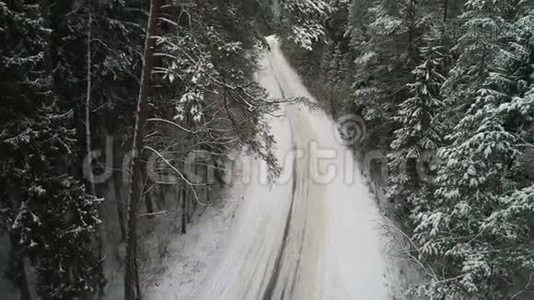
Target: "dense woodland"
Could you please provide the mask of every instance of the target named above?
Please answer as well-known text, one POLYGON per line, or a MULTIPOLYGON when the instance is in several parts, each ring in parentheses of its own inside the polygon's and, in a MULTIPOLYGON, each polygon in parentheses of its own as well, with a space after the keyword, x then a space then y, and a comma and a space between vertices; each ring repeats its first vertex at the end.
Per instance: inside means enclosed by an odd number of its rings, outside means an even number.
POLYGON ((367 125, 367 139, 358 147, 360 152, 380 149, 390 154, 380 163, 388 165, 389 176, 374 176, 375 180, 387 191, 387 199, 393 207, 393 217, 410 239, 407 244, 413 259, 417 260, 428 282, 411 288, 410 292, 425 299, 512 299, 533 297, 534 247, 534 145, 534 2, 518 0, 366 1, 362 0, 348 1, 332 1, 330 14, 325 21, 324 40, 313 45, 313 51, 303 51, 287 43, 286 51, 312 91, 334 117, 350 114, 362 115, 367 125))
POLYGON ((162 194, 171 187, 180 206, 181 230, 185 234, 192 212, 200 202, 208 202, 210 186, 195 183, 183 170, 187 152, 202 150, 209 165, 217 170, 229 151, 245 147, 275 165, 270 150, 272 140, 261 117, 276 107, 266 102, 265 92, 253 80, 258 52, 255 48, 265 44, 263 36, 276 26, 278 32, 298 37, 307 35, 307 27, 316 23, 300 24, 303 14, 315 14, 316 8, 299 1, 286 1, 277 6, 275 19, 269 4, 252 1, 53 1, 0 1, 0 214, 1 232, 9 235, 9 265, 5 274, 22 299, 71 299, 101 294, 107 281, 103 267, 110 258, 103 255, 109 241, 104 236, 111 226, 120 231, 119 239, 113 247, 125 247, 124 290, 126 300, 140 297, 138 250, 139 211, 149 214, 165 209, 162 194), (299 26, 300 33, 291 35, 291 26, 299 26), (147 163, 154 174, 147 177, 147 163))
POLYGON ((406 291, 426 299, 509 299, 534 290, 534 27, 534 3, 530 0, 358 0, 208 1, 125 0, 9 0, 0 2, 0 235, 8 235, 9 265, 3 274, 23 299, 67 299, 105 297, 107 244, 105 228, 114 227, 119 236, 112 247, 124 247, 123 263, 119 269, 124 275, 124 299, 141 298, 138 232, 169 206, 163 194, 173 193, 182 234, 199 204, 209 201, 210 193, 224 184, 222 164, 231 151, 245 147, 268 162, 274 175, 279 170, 271 151, 273 141, 263 117, 277 109, 276 102, 267 102, 265 92, 253 79, 259 52, 255 49, 266 47, 264 36, 276 33, 283 39, 286 53, 324 108, 335 118, 345 114, 358 114, 365 118, 369 134, 357 150, 363 152, 375 149, 387 150, 389 175, 380 182, 393 206, 393 217, 408 239, 408 255, 417 262, 426 281, 406 291), (196 183, 184 170, 188 152, 202 151, 204 160, 197 163, 215 169, 216 182, 196 183), (437 158, 431 167, 421 161, 429 152, 437 158), (422 167, 433 180, 421 180, 422 167), (29 273, 36 274, 37 280, 29 280, 29 273))

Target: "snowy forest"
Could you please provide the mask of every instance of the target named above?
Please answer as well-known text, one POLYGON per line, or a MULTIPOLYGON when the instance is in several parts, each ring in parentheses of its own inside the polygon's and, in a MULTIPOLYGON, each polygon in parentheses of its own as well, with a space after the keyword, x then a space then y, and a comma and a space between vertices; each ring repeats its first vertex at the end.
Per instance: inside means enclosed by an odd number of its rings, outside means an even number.
POLYGON ((0 299, 433 299, 534 299, 534 0, 0 0, 0 299), (321 180, 333 168, 336 172, 327 180, 321 180))

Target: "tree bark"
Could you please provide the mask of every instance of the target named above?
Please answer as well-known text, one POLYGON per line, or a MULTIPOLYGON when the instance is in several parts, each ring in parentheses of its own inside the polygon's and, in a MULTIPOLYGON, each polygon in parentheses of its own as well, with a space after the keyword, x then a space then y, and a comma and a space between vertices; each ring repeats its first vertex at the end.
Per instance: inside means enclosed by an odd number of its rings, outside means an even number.
POLYGON ((119 158, 123 152, 120 148, 120 143, 115 141, 115 139, 111 139, 112 143, 113 151, 113 175, 112 180, 113 186, 115 193, 115 199, 117 211, 118 221, 121 234, 121 242, 126 242, 125 214, 126 202, 123 192, 123 181, 122 176, 127 176, 124 174, 120 174, 122 173, 115 170, 116 169, 120 169, 121 166, 119 158))
POLYGON ((449 0, 444 0, 443 5, 443 10, 444 8, 443 15, 443 21, 446 22, 447 22, 448 18, 449 2, 449 0))
POLYGON ((133 154, 131 168, 130 195, 130 199, 128 215, 128 224, 126 258, 125 285, 124 299, 129 300, 140 299, 140 294, 138 273, 137 266, 137 208, 143 194, 144 188, 144 177, 146 166, 146 160, 143 155, 145 128, 148 116, 148 108, 147 101, 150 84, 150 80, 153 61, 153 56, 155 45, 155 40, 151 37, 155 35, 156 27, 156 21, 159 14, 160 4, 160 0, 152 0, 151 3, 147 28, 143 59, 143 64, 139 89, 133 144, 133 154))
POLYGON ((416 60, 417 54, 417 50, 415 44, 414 38, 415 32, 415 22, 417 6, 416 0, 410 0, 408 12, 408 20, 409 24, 408 33, 408 53, 410 58, 414 60, 416 60))
POLYGON ((153 204, 151 195, 152 191, 145 191, 144 193, 144 197, 146 209, 147 214, 150 214, 146 217, 152 220, 153 216, 154 215, 149 215, 152 214, 154 211, 153 204))
POLYGON ((187 215, 186 206, 187 208, 186 203, 187 199, 186 198, 186 189, 185 184, 187 183, 184 183, 184 186, 180 186, 180 195, 182 208, 181 225, 181 232, 182 234, 186 234, 187 230, 187 222, 186 213, 187 215))
POLYGON ((91 128, 90 116, 91 114, 91 74, 92 70, 91 65, 91 57, 92 53, 91 48, 92 30, 91 25, 92 21, 91 2, 90 0, 88 2, 88 14, 87 45, 87 57, 86 61, 87 75, 86 90, 85 113, 85 122, 86 144, 86 150, 88 169, 87 179, 89 191, 90 195, 95 195, 95 187, 93 177, 92 163, 91 128))
POLYGON ((10 240, 13 254, 14 252, 16 270, 20 272, 18 275, 16 283, 19 290, 19 300, 30 300, 32 299, 28 282, 25 266, 24 257, 19 254, 19 243, 20 237, 18 233, 10 232, 10 240))

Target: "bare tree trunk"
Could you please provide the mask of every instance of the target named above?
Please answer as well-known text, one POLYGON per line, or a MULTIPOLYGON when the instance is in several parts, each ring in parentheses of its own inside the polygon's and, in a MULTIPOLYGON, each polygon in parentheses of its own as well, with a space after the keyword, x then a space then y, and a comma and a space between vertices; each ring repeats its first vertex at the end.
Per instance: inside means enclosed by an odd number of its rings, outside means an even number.
MULTIPOLYGON (((122 176, 127 176, 113 169, 113 175, 112 179, 113 185, 115 192, 115 199, 117 211, 118 221, 120 229, 122 242, 126 241, 125 215, 124 211, 126 206, 125 202, 125 198, 123 192, 123 185, 122 176)), ((113 155, 113 167, 121 168, 119 157, 122 152, 119 147, 120 143, 116 143, 115 139, 112 139, 113 155), (116 164, 117 161, 120 164, 116 164)))
POLYGON ((186 229, 187 225, 187 221, 186 214, 187 216, 186 203, 187 200, 186 195, 186 189, 185 184, 187 183, 184 183, 184 186, 180 186, 180 195, 182 208, 181 223, 181 232, 182 234, 186 234, 187 230, 186 229))
POLYGON ((414 37, 415 25, 416 19, 415 21, 416 15, 417 5, 416 0, 410 0, 408 12, 408 23, 409 21, 408 30, 408 51, 409 57, 414 60, 417 56, 417 51, 415 45, 414 37))
POLYGON ((26 270, 25 266, 24 257, 18 255, 19 242, 20 238, 18 234, 11 232, 10 235, 10 240, 13 253, 17 253, 15 265, 20 273, 17 279, 17 287, 19 290, 19 300, 30 300, 32 299, 28 282, 26 270))
POLYGON ((210 179, 208 173, 206 173, 206 203, 211 203, 210 198, 210 194, 211 184, 210 179))
POLYGON ((95 188, 94 183, 92 166, 91 137, 91 124, 90 120, 91 110, 91 70, 92 72, 91 63, 91 58, 92 52, 91 48, 92 30, 91 26, 92 20, 91 1, 89 0, 88 3, 88 18, 87 41, 87 58, 86 62, 87 74, 86 92, 85 111, 86 151, 88 168, 87 180, 88 182, 89 192, 91 195, 95 195, 95 188))
POLYGON ((164 186, 160 185, 155 188, 157 188, 158 200, 158 207, 160 210, 164 210, 167 206, 166 196, 167 197, 166 191, 164 186))
POLYGON ((146 218, 151 219, 155 216, 151 215, 154 211, 152 197, 151 195, 152 191, 148 190, 147 189, 144 193, 144 197, 146 209, 147 214, 149 214, 146 218))
POLYGON ((156 27, 156 21, 159 14, 160 4, 160 0, 152 0, 151 2, 145 42, 142 71, 139 89, 133 144, 133 153, 131 169, 130 194, 130 200, 128 214, 128 224, 127 241, 126 258, 125 287, 124 300, 131 300, 140 299, 140 294, 137 264, 137 206, 143 195, 144 187, 144 175, 146 167, 146 160, 143 155, 145 128, 148 116, 147 98, 150 84, 150 80, 153 61, 153 56, 155 45, 155 40, 151 37, 155 35, 156 27))
MULTIPOLYGON (((196 198, 194 202, 192 198, 191 203, 191 207, 190 218, 189 222, 191 223, 192 222, 192 218, 194 214, 196 211, 197 207, 197 203, 196 198)), ((199 174, 199 169, 197 164, 195 162, 195 173, 197 176, 201 176, 199 174)), ((206 182, 206 187, 207 185, 207 180, 206 182)))
POLYGON ((190 194, 187 188, 185 188, 186 190, 184 199, 185 201, 185 211, 187 225, 191 223, 191 207, 190 194))
POLYGON ((443 9, 443 21, 446 22, 447 22, 448 18, 449 2, 449 0, 444 0, 443 7, 444 11, 443 9))
MULTIPOLYGON (((92 146, 91 141, 92 137, 91 128, 91 94, 92 82, 91 78, 92 72, 92 50, 91 46, 92 34, 92 13, 91 0, 87 0, 87 7, 88 11, 87 20, 87 35, 86 56, 86 84, 85 119, 86 154, 87 156, 87 172, 86 176, 88 191, 90 195, 96 195, 92 164, 93 157, 92 156, 92 146)), ((99 236, 95 231, 95 242, 97 247, 98 255, 103 257, 104 249, 103 242, 104 244, 103 236, 99 236)), ((101 295, 103 291, 100 287, 97 292, 101 295)), ((104 228, 102 225, 100 232, 104 233, 104 228)))

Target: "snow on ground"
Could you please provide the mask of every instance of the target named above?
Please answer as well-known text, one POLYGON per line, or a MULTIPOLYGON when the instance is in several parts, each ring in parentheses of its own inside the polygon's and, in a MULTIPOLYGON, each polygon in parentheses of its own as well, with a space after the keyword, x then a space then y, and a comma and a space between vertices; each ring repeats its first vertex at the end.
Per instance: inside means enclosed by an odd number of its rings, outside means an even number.
MULTIPOLYGON (((6 269, 7 270, 9 262, 10 248, 11 246, 9 236, 8 234, 0 234, 0 272, 4 273, 6 269)), ((5 299, 18 299, 18 293, 3 275, 4 274, 0 274, 0 295, 5 299)))
MULTIPOLYGON (((221 207, 211 207, 183 238, 178 239, 171 247, 172 259, 168 261, 168 271, 147 286, 147 299, 322 299, 390 299, 389 283, 392 271, 384 257, 384 242, 379 225, 383 223, 374 200, 365 184, 360 171, 348 149, 335 141, 335 124, 324 113, 293 105, 286 105, 280 117, 272 117, 270 123, 277 142, 276 154, 283 168, 282 175, 273 183, 268 182, 264 163, 250 156, 240 156, 242 164, 236 171, 240 180, 234 183, 221 207)), ((282 55, 275 38, 269 38, 272 52, 266 53, 257 79, 269 92, 273 98, 302 96, 312 98, 282 55)))

